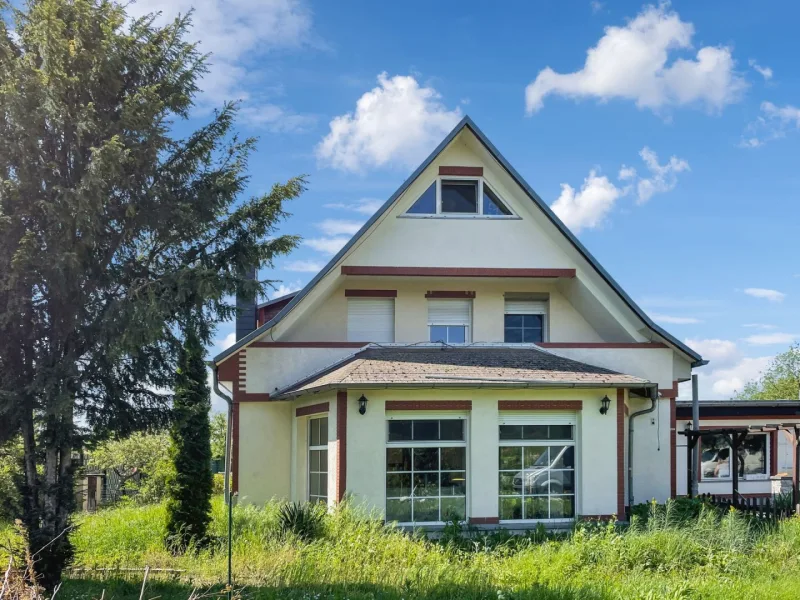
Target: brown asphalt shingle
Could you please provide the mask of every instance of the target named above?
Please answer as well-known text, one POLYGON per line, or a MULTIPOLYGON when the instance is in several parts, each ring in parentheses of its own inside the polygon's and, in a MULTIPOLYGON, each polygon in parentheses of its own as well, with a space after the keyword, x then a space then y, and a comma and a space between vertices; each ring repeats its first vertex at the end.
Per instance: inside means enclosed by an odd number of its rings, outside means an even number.
POLYGON ((371 347, 316 375, 301 381, 281 391, 277 396, 315 390, 325 387, 376 384, 380 385, 451 384, 522 382, 534 382, 607 386, 646 384, 647 380, 565 358, 534 348, 460 347, 371 347))

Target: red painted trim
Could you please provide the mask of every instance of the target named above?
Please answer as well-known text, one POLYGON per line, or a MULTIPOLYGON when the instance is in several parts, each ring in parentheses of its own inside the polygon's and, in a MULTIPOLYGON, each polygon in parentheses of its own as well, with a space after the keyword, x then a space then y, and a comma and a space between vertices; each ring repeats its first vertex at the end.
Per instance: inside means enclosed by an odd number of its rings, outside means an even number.
POLYGON ((778 431, 770 432, 770 475, 772 476, 777 475, 778 471, 778 431))
POLYGON ((391 298, 397 298, 397 290, 386 290, 364 289, 345 289, 345 297, 368 297, 391 298))
POLYGON ((483 176, 483 167, 453 166, 439 166, 439 175, 450 176, 474 176, 478 177, 483 176))
POLYGON ((249 347, 262 348, 361 348, 370 342, 356 342, 314 341, 312 342, 253 342, 249 347))
POLYGON ((428 291, 425 295, 426 298, 435 298, 458 299, 472 299, 476 297, 476 291, 428 291))
POLYGON ((491 277, 514 278, 576 278, 576 270, 564 268, 484 268, 462 267, 409 267, 387 266, 345 266, 341 267, 341 275, 366 276, 401 276, 424 277, 491 277))
POLYGON ((637 349, 668 348, 666 344, 655 342, 629 343, 583 342, 544 342, 536 344, 545 348, 570 348, 587 349, 591 348, 608 349, 637 349))
POLYGON ((658 389, 659 393, 663 398, 676 399, 679 393, 678 386, 678 382, 673 380, 673 384, 672 388, 666 389, 658 389))
POLYGON ((451 410, 470 411, 472 407, 472 401, 467 400, 416 401, 392 401, 390 400, 385 402, 385 411, 402 411, 451 410))
POLYGON ((677 494, 677 455, 676 412, 676 403, 675 398, 671 398, 670 401, 670 490, 671 498, 675 498, 677 494))
POLYGON ((342 501, 344 497, 346 488, 347 456, 347 390, 337 391, 337 460, 336 483, 336 497, 338 502, 342 501))
POLYGON ((238 352, 236 355, 232 355, 222 363, 218 365, 217 370, 218 381, 234 382, 238 380, 239 376, 239 367, 238 352))
POLYGON ((309 415, 329 412, 329 402, 322 403, 300 407, 296 409, 296 417, 308 416, 309 415))
POLYGON ((625 459, 624 416, 625 393, 624 389, 617 389, 616 407, 617 467, 617 518, 621 520, 625 518, 625 459))
POLYGON ((550 401, 546 400, 536 401, 498 400, 498 410, 502 411, 507 410, 528 410, 532 411, 543 410, 573 410, 577 411, 582 410, 583 401, 577 400, 564 400, 550 401))
POLYGON ((494 525, 499 524, 500 520, 499 517, 470 517, 468 520, 469 524, 474 525, 494 525))

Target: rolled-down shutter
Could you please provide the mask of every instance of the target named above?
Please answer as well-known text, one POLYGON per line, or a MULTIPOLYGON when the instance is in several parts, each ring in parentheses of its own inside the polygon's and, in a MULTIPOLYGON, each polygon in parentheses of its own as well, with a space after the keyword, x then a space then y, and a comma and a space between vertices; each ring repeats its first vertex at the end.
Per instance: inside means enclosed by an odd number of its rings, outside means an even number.
POLYGON ((499 423, 502 425, 511 425, 528 424, 577 425, 577 413, 574 411, 540 411, 499 411, 499 423))
POLYGON ((511 300, 507 299, 505 302, 505 314, 547 314, 547 300, 511 300))
POLYGON ((471 300, 451 299, 437 300, 431 298, 428 302, 428 323, 438 325, 470 325, 471 317, 471 300))
POLYGON ((367 342, 383 342, 390 343, 395 341, 395 307, 393 298, 348 298, 348 314, 347 331, 348 341, 367 342))

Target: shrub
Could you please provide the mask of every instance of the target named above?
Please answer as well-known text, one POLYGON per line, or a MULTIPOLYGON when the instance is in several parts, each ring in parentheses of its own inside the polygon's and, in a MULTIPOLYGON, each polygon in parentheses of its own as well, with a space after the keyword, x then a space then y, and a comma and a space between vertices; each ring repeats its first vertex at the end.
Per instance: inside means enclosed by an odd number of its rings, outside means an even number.
POLYGON ((279 525, 281 533, 285 536, 290 534, 294 535, 303 540, 309 540, 316 537, 320 529, 326 510, 323 505, 308 503, 287 502, 282 505, 279 510, 279 525))

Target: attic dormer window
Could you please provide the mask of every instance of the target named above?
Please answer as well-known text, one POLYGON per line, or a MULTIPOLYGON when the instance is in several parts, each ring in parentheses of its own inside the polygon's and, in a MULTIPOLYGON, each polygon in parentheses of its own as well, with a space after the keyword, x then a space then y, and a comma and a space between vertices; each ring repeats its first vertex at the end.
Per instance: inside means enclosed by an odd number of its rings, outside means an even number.
POLYGON ((513 213, 508 209, 506 205, 482 177, 439 177, 425 190, 406 212, 407 216, 429 217, 433 216, 450 217, 478 217, 495 218, 514 217, 513 213))

